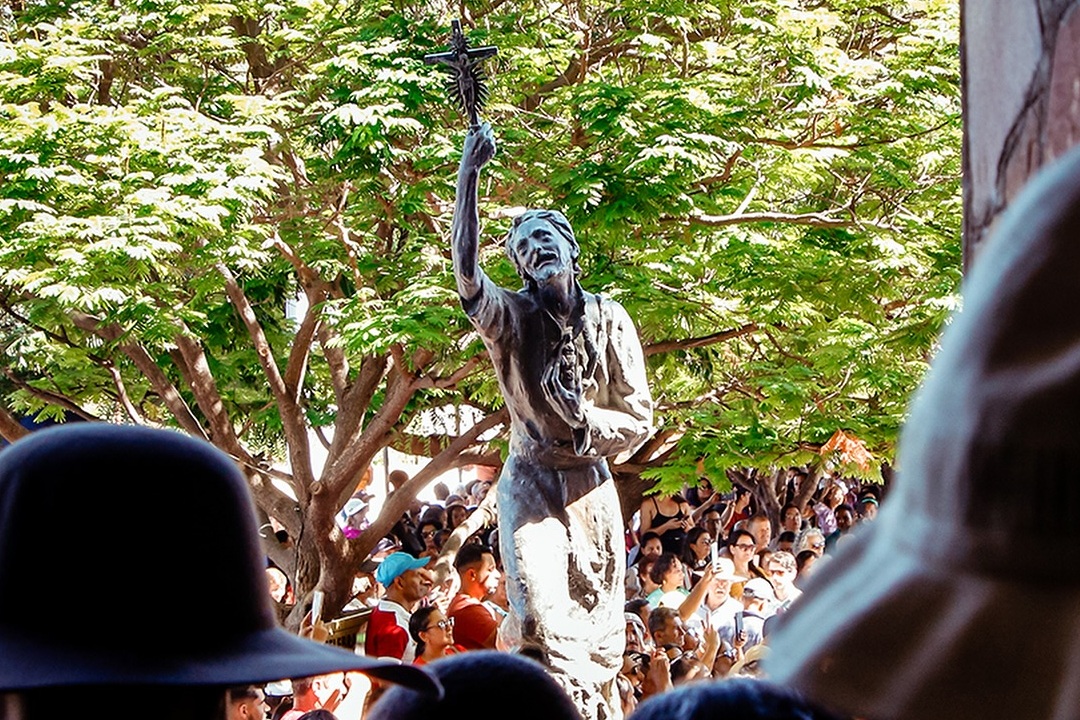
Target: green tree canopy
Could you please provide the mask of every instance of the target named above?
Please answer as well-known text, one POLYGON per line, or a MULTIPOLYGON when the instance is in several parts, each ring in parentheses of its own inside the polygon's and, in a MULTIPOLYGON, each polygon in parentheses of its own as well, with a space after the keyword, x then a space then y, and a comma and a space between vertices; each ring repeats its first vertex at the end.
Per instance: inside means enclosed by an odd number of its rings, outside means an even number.
POLYGON ((497 456, 479 437, 505 419, 491 369, 457 302, 449 264, 448 234, 463 121, 443 98, 442 76, 421 58, 444 47, 450 19, 463 10, 472 43, 499 45, 487 110, 501 146, 482 192, 486 266, 501 284, 517 282, 499 242, 517 208, 543 205, 565 211, 578 232, 586 288, 618 299, 640 326, 658 407, 657 436, 618 469, 673 487, 696 475, 699 458, 709 474, 805 464, 838 429, 863 441, 877 464, 890 458, 909 394, 925 370, 934 339, 955 301, 960 269, 958 18, 952 0, 806 2, 802 0, 529 3, 512 0, 469 4, 323 0, 12 0, 0 13, 0 335, 4 404, 11 413, 170 425, 211 440, 248 468, 257 503, 299 539, 291 558, 302 592, 319 583, 339 602, 354 569, 409 500, 402 492, 365 536, 348 542, 330 521, 376 453, 389 444, 416 450, 409 423, 423 409, 463 403, 481 409, 487 418, 464 434, 423 443, 433 462, 408 487, 413 490, 444 469, 497 456), (325 445, 326 466, 313 466, 312 443, 325 445), (268 482, 274 477, 294 487, 296 503, 268 482))

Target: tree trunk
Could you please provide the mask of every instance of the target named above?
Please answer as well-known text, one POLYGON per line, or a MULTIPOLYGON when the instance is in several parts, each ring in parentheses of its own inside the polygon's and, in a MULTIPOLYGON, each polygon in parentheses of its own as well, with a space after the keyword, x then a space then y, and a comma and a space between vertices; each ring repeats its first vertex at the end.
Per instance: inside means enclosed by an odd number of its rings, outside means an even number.
POLYGON ((962 67, 964 90, 964 268, 970 267, 1001 212, 1035 172, 1080 141, 1080 0, 962 0, 962 67))

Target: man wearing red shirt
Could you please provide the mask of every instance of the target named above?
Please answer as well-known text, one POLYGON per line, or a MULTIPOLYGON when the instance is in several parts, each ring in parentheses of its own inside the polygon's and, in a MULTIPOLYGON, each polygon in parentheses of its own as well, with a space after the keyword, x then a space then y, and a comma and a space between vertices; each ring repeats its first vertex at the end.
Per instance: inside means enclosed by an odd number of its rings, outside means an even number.
POLYGON ((410 616, 423 598, 427 596, 433 585, 432 574, 424 567, 431 561, 430 557, 418 559, 406 553, 398 552, 386 557, 375 572, 376 580, 386 588, 386 593, 369 618, 363 652, 368 656, 398 658, 407 664, 413 662, 416 646, 411 642, 408 629, 410 616))
POLYGON ((447 614, 454 622, 454 634, 455 642, 468 650, 494 649, 499 622, 494 612, 483 602, 497 590, 500 577, 493 555, 487 547, 468 543, 460 549, 455 559, 455 567, 460 577, 461 588, 450 604, 447 614))

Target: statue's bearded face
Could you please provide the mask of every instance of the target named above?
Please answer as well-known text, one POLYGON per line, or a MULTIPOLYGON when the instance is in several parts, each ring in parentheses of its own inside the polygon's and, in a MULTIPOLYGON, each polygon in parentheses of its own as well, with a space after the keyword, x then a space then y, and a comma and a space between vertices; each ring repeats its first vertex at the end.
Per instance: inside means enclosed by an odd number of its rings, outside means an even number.
POLYGON ((529 218, 515 227, 509 242, 509 249, 521 276, 531 279, 541 286, 549 282, 555 277, 574 273, 575 247, 553 224, 543 218, 529 218))

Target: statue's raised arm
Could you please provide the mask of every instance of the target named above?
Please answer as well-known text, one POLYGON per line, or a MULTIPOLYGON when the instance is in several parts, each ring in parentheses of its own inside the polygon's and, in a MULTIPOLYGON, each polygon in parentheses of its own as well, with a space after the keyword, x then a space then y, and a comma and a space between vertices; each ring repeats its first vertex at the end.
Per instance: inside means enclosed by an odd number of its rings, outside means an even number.
POLYGON ((485 123, 470 128, 466 136, 458 174, 455 211, 453 216, 452 247, 453 262, 458 291, 463 300, 471 300, 479 293, 481 272, 479 267, 478 256, 480 226, 478 206, 478 187, 480 170, 494 155, 496 149, 493 132, 489 124, 485 123))

